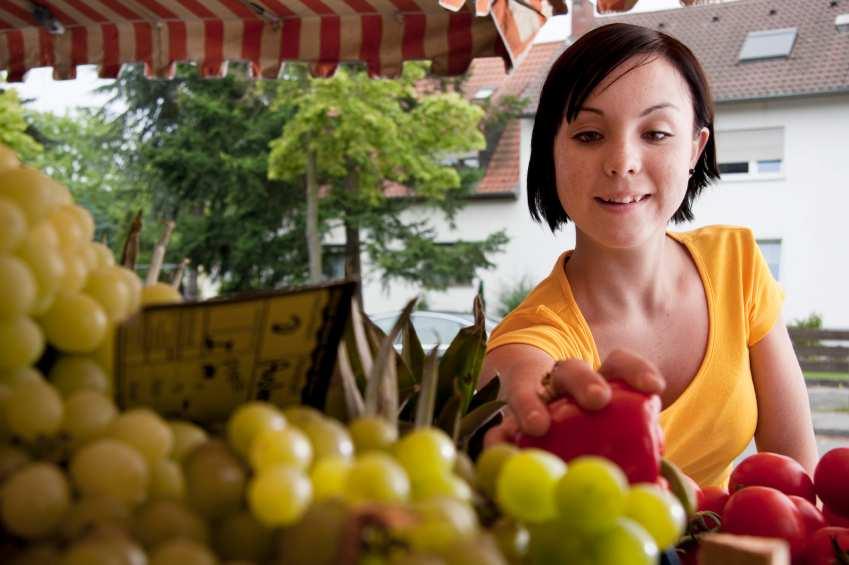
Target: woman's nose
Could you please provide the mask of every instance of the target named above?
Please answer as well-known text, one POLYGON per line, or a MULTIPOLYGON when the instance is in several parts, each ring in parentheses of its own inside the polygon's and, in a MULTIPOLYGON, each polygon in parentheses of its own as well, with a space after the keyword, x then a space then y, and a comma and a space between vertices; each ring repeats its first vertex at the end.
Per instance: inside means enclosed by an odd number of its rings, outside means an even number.
POLYGON ((608 145, 608 154, 605 159, 604 164, 605 174, 612 176, 629 176, 636 175, 640 169, 640 159, 637 148, 634 143, 626 139, 619 139, 608 145))

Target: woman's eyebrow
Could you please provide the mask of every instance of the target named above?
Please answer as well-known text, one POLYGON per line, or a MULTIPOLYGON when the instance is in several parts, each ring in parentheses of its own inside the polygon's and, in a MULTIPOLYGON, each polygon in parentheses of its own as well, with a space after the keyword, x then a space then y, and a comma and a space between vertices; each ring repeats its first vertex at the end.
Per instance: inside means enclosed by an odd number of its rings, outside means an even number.
MULTIPOLYGON (((655 111, 666 108, 679 109, 676 105, 668 102, 664 102, 652 106, 642 111, 639 115, 641 117, 645 116, 655 111)), ((604 117, 604 112, 597 108, 586 106, 580 108, 579 112, 588 112, 597 114, 604 117)))

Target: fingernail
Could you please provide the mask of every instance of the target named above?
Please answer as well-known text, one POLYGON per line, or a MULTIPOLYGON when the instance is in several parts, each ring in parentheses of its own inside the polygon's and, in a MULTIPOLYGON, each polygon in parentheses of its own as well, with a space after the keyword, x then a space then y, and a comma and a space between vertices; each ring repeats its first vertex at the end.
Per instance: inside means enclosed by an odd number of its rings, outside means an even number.
POLYGON ((541 429, 545 427, 545 417, 539 410, 532 410, 525 416, 525 424, 526 432, 535 433, 541 433, 541 429))

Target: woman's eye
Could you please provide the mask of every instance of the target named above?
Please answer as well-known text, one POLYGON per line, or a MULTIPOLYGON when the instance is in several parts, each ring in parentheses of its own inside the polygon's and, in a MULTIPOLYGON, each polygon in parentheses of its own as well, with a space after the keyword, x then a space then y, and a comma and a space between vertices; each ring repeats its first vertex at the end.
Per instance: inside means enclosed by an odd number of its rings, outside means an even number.
POLYGON ((601 135, 597 132, 590 131, 579 133, 573 136, 573 139, 583 143, 590 143, 601 139, 601 135))
POLYGON ((651 131, 646 133, 644 137, 645 137, 652 141, 661 141, 669 137, 672 137, 672 134, 666 132, 660 131, 651 131))

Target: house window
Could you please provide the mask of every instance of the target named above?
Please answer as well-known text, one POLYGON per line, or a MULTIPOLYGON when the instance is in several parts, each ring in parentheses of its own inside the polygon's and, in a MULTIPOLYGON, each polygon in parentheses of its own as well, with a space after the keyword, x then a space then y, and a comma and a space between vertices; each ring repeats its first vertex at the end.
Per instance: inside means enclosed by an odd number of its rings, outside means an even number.
POLYGON ((775 177, 783 175, 784 133, 784 128, 773 128, 716 131, 716 142, 717 160, 720 173, 724 179, 759 177, 775 177))
POLYGON ((324 245, 322 248, 322 273, 325 279, 330 280, 345 279, 345 247, 341 245, 324 245))
POLYGON ((767 59, 788 57, 794 45, 797 34, 797 28, 786 28, 765 31, 749 32, 741 48, 739 55, 739 61, 753 61, 767 59))
POLYGON ((758 239, 757 243, 766 261, 773 276, 777 280, 779 280, 780 270, 781 244, 781 239, 758 239))
POLYGON ((477 168, 479 167, 479 154, 476 150, 464 153, 454 153, 445 155, 439 160, 443 165, 456 167, 477 168))

